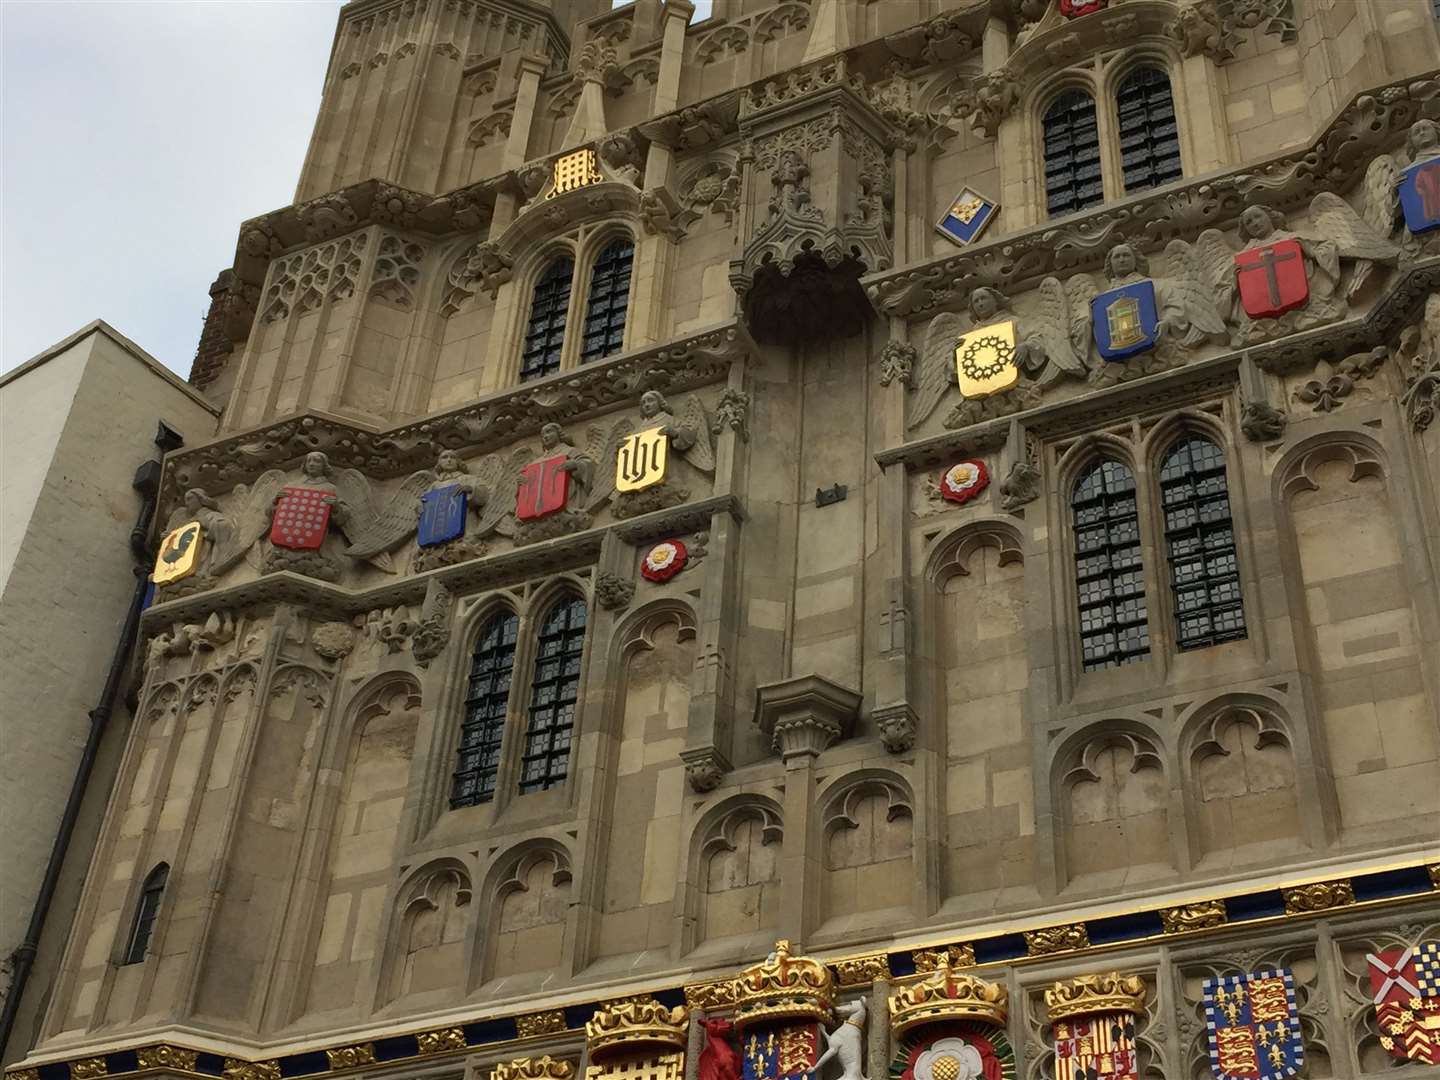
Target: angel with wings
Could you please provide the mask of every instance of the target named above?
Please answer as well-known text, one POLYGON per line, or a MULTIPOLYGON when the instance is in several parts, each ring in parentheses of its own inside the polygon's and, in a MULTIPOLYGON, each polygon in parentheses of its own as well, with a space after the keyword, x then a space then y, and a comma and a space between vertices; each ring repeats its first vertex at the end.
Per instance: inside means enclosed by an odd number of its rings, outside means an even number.
POLYGON ((644 427, 660 426, 663 434, 668 435, 670 448, 680 453, 688 463, 704 473, 713 473, 715 466, 710 425, 702 403, 693 395, 688 395, 682 405, 683 411, 678 417, 672 411, 667 399, 659 391, 649 390, 642 394, 640 401, 641 419, 644 427))
POLYGON ((1165 249, 1171 260, 1172 274, 1159 277, 1151 277, 1148 259, 1128 243, 1118 243, 1105 255, 1105 272, 1112 288, 1149 278, 1154 287, 1157 316, 1156 337, 1159 343, 1171 343, 1182 348, 1193 348, 1214 337, 1223 339, 1227 329, 1223 316, 1216 304, 1212 289, 1189 246, 1176 239, 1165 249))
POLYGON ((596 491, 591 504, 599 506, 599 487, 614 492, 610 497, 612 513, 620 518, 678 504, 689 498, 689 489, 678 482, 674 471, 667 466, 663 479, 639 490, 614 491, 621 444, 626 440, 656 429, 668 439, 667 461, 678 456, 690 467, 704 474, 713 474, 716 467, 710 422, 703 405, 695 395, 687 395, 677 415, 663 394, 655 390, 649 390, 641 395, 639 432, 631 432, 626 421, 619 421, 606 437, 604 467, 597 470, 596 491))
POLYGON ((1440 183, 1436 183, 1440 165, 1426 165, 1440 156, 1440 123, 1424 117, 1415 120, 1408 129, 1404 151, 1378 155, 1368 167, 1362 187, 1361 218, 1381 237, 1394 240, 1411 256, 1419 255, 1434 237, 1418 235, 1435 228, 1440 216, 1440 183), (1402 214, 1402 202, 1406 200, 1405 189, 1409 199, 1402 214))

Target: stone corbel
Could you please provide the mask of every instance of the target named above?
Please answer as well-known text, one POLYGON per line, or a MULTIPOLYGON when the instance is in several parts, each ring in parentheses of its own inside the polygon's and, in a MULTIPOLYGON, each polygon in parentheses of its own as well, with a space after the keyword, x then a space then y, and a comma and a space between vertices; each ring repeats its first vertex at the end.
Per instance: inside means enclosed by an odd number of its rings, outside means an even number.
POLYGON ((815 673, 757 687, 755 724, 771 741, 772 746, 786 761, 798 757, 814 757, 852 732, 862 699, 859 693, 815 673))
POLYGON ((1241 410, 1240 426, 1247 438, 1256 442, 1266 442, 1278 439, 1284 434, 1288 414, 1270 404, 1265 383, 1265 377, 1248 352, 1242 357, 1239 367, 1239 383, 1241 398, 1241 410))
POLYGON ((908 703, 900 702, 872 710, 871 717, 881 738, 882 744, 889 753, 896 754, 904 753, 914 748, 918 732, 918 716, 908 703))

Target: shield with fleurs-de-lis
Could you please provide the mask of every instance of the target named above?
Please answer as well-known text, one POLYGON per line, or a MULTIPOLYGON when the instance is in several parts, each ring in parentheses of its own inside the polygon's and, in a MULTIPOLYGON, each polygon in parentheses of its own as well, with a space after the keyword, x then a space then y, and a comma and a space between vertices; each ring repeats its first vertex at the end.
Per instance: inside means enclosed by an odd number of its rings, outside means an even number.
POLYGON ((1274 969, 1205 980, 1203 996, 1211 1070, 1217 1080, 1287 1080, 1298 1075, 1304 1064, 1304 1046, 1296 1000, 1293 973, 1287 969, 1274 969))

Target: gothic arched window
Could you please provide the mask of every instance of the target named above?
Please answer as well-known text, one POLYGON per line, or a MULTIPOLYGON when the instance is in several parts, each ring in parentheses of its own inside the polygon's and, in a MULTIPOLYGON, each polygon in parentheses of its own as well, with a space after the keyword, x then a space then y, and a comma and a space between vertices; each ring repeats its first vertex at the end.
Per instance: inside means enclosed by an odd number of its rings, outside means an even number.
POLYGON ((1246 632, 1234 530, 1229 503, 1224 454, 1214 442, 1194 434, 1181 437, 1164 457, 1159 478, 1171 586, 1174 598, 1177 647, 1184 649, 1200 648, 1246 637, 1246 632))
POLYGON ((587 615, 585 602, 579 598, 567 596, 555 601, 542 623, 537 641, 521 765, 519 788, 521 794, 547 789, 562 782, 566 776, 578 694, 587 615))
POLYGON ((513 612, 503 611, 491 617, 482 628, 473 650, 459 738, 450 802, 451 809, 490 801, 494 796, 512 676, 519 621, 513 612))
POLYGON ((522 351, 520 377, 522 382, 553 373, 560 369, 568 309, 574 273, 574 260, 567 255, 556 258, 544 271, 535 285, 522 351))
POLYGON ((1061 94, 1046 110, 1043 117, 1044 158, 1047 207, 1050 217, 1056 217, 1099 204, 1104 199, 1099 139, 1094 99, 1079 90, 1070 90, 1061 94))
POLYGON ((1117 94, 1118 127, 1124 186, 1126 193, 1152 188, 1178 179, 1182 176, 1178 131, 1170 81, 1165 71, 1151 67, 1141 67, 1132 72, 1120 83, 1117 94))
POLYGON ((169 865, 162 862, 155 867, 145 879, 135 913, 122 961, 125 965, 141 963, 145 960, 168 878, 169 865))
POLYGON ((1076 575, 1083 670, 1088 671, 1136 662, 1150 654, 1136 490, 1133 472, 1118 460, 1098 460, 1077 480, 1072 496, 1076 575))
POLYGON ((629 298, 634 251, 634 245, 627 237, 611 241, 597 256, 592 266, 580 354, 580 363, 600 358, 619 351, 622 346, 629 298))

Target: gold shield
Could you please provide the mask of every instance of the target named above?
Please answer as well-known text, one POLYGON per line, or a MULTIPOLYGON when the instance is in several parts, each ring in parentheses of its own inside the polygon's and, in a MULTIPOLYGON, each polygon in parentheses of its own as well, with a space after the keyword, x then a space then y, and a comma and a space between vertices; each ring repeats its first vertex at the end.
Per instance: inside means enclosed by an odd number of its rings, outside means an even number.
POLYGON ((192 521, 179 526, 164 537, 157 556, 152 579, 157 585, 180 580, 192 573, 198 564, 203 541, 203 531, 200 522, 192 521))
POLYGON ((615 487, 620 492, 641 490, 663 481, 665 477, 668 454, 668 437, 658 425, 630 435, 621 442, 617 454, 615 487))
POLYGON ((959 388, 964 398, 981 398, 1010 388, 1018 381, 1019 373, 1015 360, 1016 324, 1013 319, 973 329, 961 337, 955 351, 959 388))

